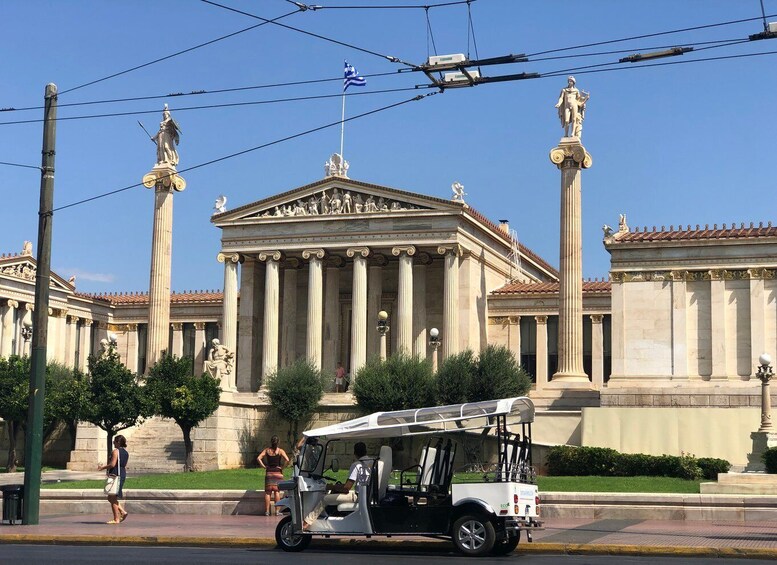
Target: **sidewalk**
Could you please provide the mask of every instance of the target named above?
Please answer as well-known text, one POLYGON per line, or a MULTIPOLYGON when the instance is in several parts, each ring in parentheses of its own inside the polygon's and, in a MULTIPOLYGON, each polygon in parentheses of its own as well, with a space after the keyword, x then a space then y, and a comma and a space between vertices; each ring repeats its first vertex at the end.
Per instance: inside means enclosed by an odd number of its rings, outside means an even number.
MULTIPOLYGON (((587 554, 662 555, 777 558, 777 522, 749 522, 629 520, 552 519, 545 522, 546 530, 535 532, 533 544, 522 537, 517 552, 587 554)), ((220 516, 141 514, 130 514, 126 522, 118 525, 104 524, 110 518, 107 502, 106 513, 98 515, 43 516, 38 526, 0 525, 0 543, 105 544, 146 545, 227 546, 275 546, 274 531, 278 518, 248 515, 220 516)), ((450 542, 417 538, 332 538, 328 540, 316 537, 312 546, 334 546, 338 548, 384 549, 401 542, 403 551, 453 551, 450 542)))

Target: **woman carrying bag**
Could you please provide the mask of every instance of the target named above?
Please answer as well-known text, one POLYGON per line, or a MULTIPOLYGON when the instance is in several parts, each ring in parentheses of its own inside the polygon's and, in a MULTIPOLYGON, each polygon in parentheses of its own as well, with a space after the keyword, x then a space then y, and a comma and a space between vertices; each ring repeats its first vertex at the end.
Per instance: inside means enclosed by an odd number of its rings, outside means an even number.
POLYGON ((123 497, 123 485, 126 478, 126 467, 129 457, 128 451, 126 449, 127 444, 126 439, 123 435, 117 435, 114 439, 113 444, 115 448, 112 452, 111 457, 107 464, 98 466, 98 470, 108 470, 108 476, 104 490, 111 506, 114 519, 106 523, 109 524, 117 524, 124 521, 127 518, 128 514, 119 504, 118 500, 123 497))

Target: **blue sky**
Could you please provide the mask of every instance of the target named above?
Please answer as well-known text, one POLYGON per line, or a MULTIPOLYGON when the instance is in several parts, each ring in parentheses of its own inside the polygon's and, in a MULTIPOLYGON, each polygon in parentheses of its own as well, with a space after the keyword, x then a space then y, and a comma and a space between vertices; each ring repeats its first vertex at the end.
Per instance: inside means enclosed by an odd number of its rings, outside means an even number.
MULTIPOLYGON (((630 226, 756 222, 774 220, 774 101, 777 85, 774 55, 753 57, 586 74, 573 70, 579 87, 591 93, 582 138, 595 163, 583 176, 584 276, 606 277, 610 260, 601 243, 603 224, 617 225, 618 214, 626 212, 630 226)), ((562 134, 554 106, 567 69, 612 61, 631 53, 661 47, 742 38, 762 30, 762 21, 737 24, 556 53, 561 56, 623 49, 628 53, 549 60, 484 68, 488 75, 564 71, 563 76, 460 88, 350 123, 346 125, 345 150, 351 178, 446 198, 454 181, 464 183, 468 203, 494 220, 508 218, 523 243, 554 265, 558 265, 559 173, 547 156, 562 134)), ((60 92, 258 23, 248 17, 195 1, 8 1, 4 3, 0 37, 0 108, 40 106, 46 82, 56 82, 60 92)), ((60 107, 59 117, 149 110, 150 114, 59 122, 57 141, 55 207, 138 182, 154 164, 155 150, 136 123, 139 118, 153 134, 166 101, 182 129, 179 170, 340 119, 340 98, 182 112, 181 107, 340 93, 340 81, 310 85, 89 106, 60 107)), ((402 65, 269 24, 207 47, 59 96, 60 104, 339 77, 345 58, 364 75, 396 71, 402 65)), ((759 0, 623 1, 476 0, 471 8, 479 57, 527 53, 760 16, 759 0)), ((175 196, 172 285, 175 290, 222 288, 223 267, 215 261, 221 232, 208 222, 216 196, 226 194, 229 209, 321 179, 325 160, 340 147, 338 126, 186 173, 187 189, 175 196)), ((76 273, 78 290, 87 292, 148 290, 153 194, 140 187, 54 213, 52 267, 64 278, 76 273)), ((291 15, 282 22, 417 64, 426 60, 428 43, 424 10, 328 10, 291 15)), ((0 252, 20 251, 25 238, 36 243, 39 175, 35 170, 0 166, 0 193, 5 204, 0 230, 0 252)), ((0 125, 0 161, 40 164, 41 123, 0 125)), ((466 6, 430 9, 434 39, 438 53, 467 53, 466 6)), ((777 39, 701 51, 661 61, 670 62, 777 50, 777 39)), ((348 116, 413 97, 414 92, 357 95, 347 101, 348 116)), ((358 93, 409 87, 426 82, 418 72, 371 78, 358 93)), ((270 18, 294 10, 285 0, 223 1, 227 5, 270 18)), ((424 4, 415 0, 319 0, 320 5, 424 4)), ((42 118, 42 110, 0 112, 0 122, 42 118)), ((767 14, 777 13, 777 0, 763 0, 767 14)))

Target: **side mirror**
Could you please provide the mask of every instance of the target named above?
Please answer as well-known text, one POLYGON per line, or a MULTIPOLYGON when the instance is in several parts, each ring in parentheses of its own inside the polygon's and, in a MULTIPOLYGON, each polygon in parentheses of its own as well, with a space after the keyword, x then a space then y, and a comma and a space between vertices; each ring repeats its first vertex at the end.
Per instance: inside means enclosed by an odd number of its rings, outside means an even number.
POLYGON ((337 458, 332 458, 331 463, 331 469, 334 473, 339 471, 339 462, 337 458))

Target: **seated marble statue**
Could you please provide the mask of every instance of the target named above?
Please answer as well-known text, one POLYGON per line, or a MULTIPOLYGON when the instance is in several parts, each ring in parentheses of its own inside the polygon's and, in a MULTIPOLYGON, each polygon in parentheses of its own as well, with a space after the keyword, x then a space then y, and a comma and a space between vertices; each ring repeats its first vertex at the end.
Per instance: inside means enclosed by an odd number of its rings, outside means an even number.
POLYGON ((212 347, 208 355, 208 359, 204 365, 205 372, 221 381, 222 385, 225 390, 236 390, 233 371, 234 359, 234 353, 225 346, 220 344, 219 339, 215 338, 212 341, 212 347))

